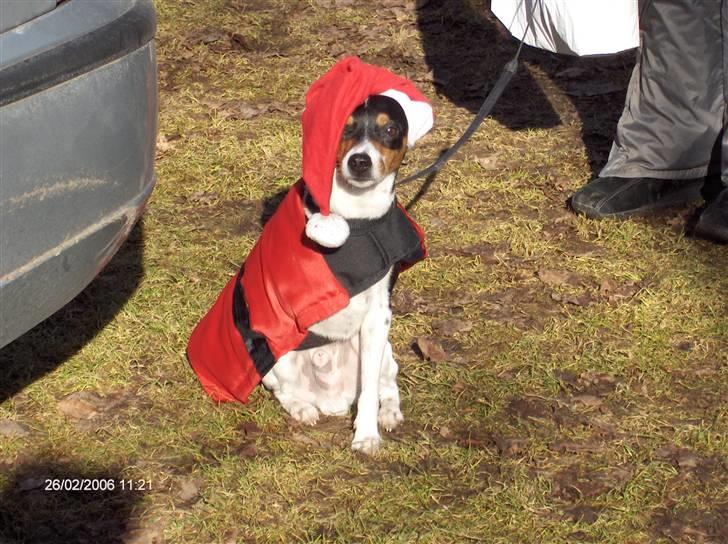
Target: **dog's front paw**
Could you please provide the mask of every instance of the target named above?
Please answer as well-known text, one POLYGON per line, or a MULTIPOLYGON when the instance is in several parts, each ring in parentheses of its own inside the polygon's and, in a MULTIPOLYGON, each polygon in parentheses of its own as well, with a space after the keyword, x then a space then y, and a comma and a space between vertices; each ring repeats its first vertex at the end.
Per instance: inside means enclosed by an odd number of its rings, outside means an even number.
POLYGON ((385 403, 383 402, 379 410, 378 417, 379 425, 388 431, 392 431, 404 421, 404 418, 397 403, 385 403))
POLYGON ((348 414, 351 404, 348 400, 342 397, 338 397, 333 399, 327 399, 318 403, 318 407, 323 414, 329 416, 343 416, 348 414))
POLYGON ((291 403, 289 411, 290 415, 297 421, 303 424, 310 425, 314 425, 318 422, 319 416, 319 411, 314 405, 300 401, 295 401, 291 403))
POLYGON ((352 445, 352 450, 357 451, 369 455, 374 455, 379 451, 380 441, 380 436, 374 436, 361 438, 357 438, 355 435, 352 445))

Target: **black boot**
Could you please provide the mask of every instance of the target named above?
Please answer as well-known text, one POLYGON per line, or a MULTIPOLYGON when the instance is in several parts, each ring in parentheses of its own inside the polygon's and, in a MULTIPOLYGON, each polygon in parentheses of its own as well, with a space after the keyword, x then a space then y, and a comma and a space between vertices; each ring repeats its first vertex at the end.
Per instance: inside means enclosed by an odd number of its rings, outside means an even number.
POLYGON ((569 201, 574 210, 591 218, 623 218, 634 215, 646 215, 663 208, 686 205, 701 199, 701 188, 704 182, 704 178, 687 180, 667 180, 651 178, 633 178, 606 177, 595 179, 576 192, 569 201))
POLYGON ((695 235, 722 243, 728 243, 728 188, 726 188, 707 206, 700 216, 694 230, 695 235))

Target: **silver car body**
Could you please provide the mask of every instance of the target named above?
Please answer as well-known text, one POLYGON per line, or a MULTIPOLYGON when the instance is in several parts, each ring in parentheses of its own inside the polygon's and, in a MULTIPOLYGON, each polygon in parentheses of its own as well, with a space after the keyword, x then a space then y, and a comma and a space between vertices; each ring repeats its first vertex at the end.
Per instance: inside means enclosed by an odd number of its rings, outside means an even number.
POLYGON ((0 347, 12 341, 70 301, 97 275, 119 248, 141 214, 155 183, 154 158, 157 124, 157 69, 153 37, 156 20, 151 0, 67 0, 57 5, 55 0, 0 0, 0 347))

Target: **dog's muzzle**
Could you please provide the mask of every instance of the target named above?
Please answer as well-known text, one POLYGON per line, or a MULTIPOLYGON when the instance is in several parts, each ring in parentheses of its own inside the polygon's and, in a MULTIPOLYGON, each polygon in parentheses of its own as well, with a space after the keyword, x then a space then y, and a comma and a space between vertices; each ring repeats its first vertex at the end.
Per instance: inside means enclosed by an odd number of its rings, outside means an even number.
POLYGON ((371 157, 365 153, 357 153, 351 155, 347 161, 348 169, 354 177, 359 178, 370 177, 370 173, 372 165, 371 157))

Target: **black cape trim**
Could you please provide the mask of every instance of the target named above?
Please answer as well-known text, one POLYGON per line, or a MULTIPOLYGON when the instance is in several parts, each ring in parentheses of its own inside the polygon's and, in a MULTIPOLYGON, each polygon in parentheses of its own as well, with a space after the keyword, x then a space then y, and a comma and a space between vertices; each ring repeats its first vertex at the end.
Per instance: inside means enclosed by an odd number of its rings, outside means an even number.
POLYGON ((242 281, 243 268, 241 268, 236 278, 233 294, 233 320, 236 328, 240 334, 249 355, 252 360, 258 374, 262 377, 266 375, 274 365, 276 361, 264 336, 250 328, 250 321, 249 310, 245 299, 242 281))

